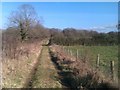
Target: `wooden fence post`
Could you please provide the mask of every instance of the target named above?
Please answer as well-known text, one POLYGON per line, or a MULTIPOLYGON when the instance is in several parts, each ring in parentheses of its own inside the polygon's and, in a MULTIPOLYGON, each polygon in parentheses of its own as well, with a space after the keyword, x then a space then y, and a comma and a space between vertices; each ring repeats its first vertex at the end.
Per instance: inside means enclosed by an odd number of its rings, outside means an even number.
POLYGON ((67 52, 66 48, 64 46, 64 51, 67 52))
POLYGON ((115 80, 115 76, 113 75, 115 75, 114 70, 114 61, 110 61, 110 67, 111 73, 111 77, 113 81, 115 80))
POLYGON ((73 55, 71 49, 70 52, 71 57, 73 55))
POLYGON ((77 48, 76 55, 76 62, 78 59, 78 50, 77 48))
POLYGON ((63 52, 64 50, 64 45, 63 47, 63 52))
POLYGON ((97 55, 96 67, 99 68, 100 60, 100 54, 97 55))
POLYGON ((68 52, 67 52, 69 55, 69 49, 68 47, 68 52))

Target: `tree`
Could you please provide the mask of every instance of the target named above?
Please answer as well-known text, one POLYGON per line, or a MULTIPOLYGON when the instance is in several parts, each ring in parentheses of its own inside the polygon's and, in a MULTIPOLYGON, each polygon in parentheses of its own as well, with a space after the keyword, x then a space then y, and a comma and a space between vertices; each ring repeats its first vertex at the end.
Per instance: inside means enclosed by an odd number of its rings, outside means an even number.
POLYGON ((38 22, 37 17, 37 15, 34 8, 30 5, 24 4, 25 5, 21 5, 16 11, 12 12, 11 17, 10 15, 9 20, 11 24, 13 27, 17 27, 20 31, 21 39, 22 41, 26 39, 27 37, 27 33, 30 28, 31 27, 37 23, 38 22))

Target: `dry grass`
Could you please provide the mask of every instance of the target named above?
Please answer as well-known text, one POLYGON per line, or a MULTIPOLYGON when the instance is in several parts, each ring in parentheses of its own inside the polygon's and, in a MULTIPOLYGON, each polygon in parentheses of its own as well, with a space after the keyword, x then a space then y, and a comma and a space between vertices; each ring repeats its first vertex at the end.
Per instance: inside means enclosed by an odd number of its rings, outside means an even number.
POLYGON ((26 78, 30 75, 29 74, 37 60, 37 58, 39 55, 42 47, 41 43, 34 43, 30 44, 30 43, 28 44, 24 43, 26 44, 22 44, 17 47, 19 51, 20 50, 21 50, 24 52, 21 54, 19 54, 17 59, 12 59, 5 57, 3 57, 2 66, 3 71, 2 71, 3 73, 2 74, 3 78, 2 83, 3 81, 2 86, 4 88, 22 88, 26 81, 25 82, 26 78), (25 54, 27 53, 23 51, 26 51, 29 53, 27 54, 25 54))

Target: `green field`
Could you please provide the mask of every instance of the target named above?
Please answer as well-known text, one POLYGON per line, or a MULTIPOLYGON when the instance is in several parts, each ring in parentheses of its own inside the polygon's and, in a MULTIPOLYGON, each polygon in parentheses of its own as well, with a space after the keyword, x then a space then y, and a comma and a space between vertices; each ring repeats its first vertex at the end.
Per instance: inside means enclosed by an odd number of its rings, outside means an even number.
POLYGON ((109 76, 110 76, 110 61, 114 61, 115 63, 115 72, 117 76, 118 68, 118 46, 64 46, 64 50, 68 53, 71 54, 72 51, 72 55, 76 56, 77 51, 78 49, 78 56, 80 60, 86 60, 92 65, 90 66, 96 67, 96 66, 97 55, 99 54, 100 58, 99 56, 100 60, 100 65, 99 67, 102 73, 103 71, 104 75, 109 76))

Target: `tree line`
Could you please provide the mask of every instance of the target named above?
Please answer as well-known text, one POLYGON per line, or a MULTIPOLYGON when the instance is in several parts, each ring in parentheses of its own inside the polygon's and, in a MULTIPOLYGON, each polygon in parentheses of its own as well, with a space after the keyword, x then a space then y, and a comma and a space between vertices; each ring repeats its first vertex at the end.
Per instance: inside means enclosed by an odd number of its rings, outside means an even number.
POLYGON ((52 45, 54 43, 60 45, 68 45, 66 46, 73 45, 118 45, 118 32, 110 31, 112 32, 104 33, 100 33, 96 31, 90 30, 92 31, 86 30, 79 30, 72 28, 68 28, 61 30, 53 28, 54 29, 50 29, 52 33, 51 34, 51 41, 52 45))

